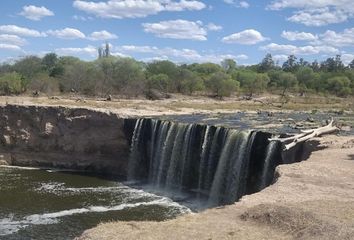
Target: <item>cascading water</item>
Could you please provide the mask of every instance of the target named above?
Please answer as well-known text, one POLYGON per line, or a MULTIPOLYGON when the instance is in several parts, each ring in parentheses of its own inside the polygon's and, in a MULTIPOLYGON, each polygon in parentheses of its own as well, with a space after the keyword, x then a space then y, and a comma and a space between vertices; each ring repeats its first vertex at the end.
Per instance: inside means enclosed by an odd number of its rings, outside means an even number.
POLYGON ((131 152, 128 173, 128 180, 144 180, 156 187, 170 189, 176 191, 184 190, 196 192, 198 197, 208 199, 208 206, 233 203, 244 195, 265 187, 271 183, 275 167, 281 161, 277 142, 268 143, 269 134, 253 131, 241 131, 222 127, 206 126, 195 124, 189 124, 150 119, 137 119, 131 142, 131 152))

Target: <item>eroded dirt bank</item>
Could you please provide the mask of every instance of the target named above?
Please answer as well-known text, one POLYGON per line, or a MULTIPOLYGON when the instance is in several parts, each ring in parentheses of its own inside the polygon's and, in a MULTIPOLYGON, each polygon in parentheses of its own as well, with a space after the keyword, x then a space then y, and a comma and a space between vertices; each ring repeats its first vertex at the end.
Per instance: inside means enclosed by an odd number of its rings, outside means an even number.
POLYGON ((22 166, 34 166, 92 171, 99 173, 106 173, 118 175, 125 175, 126 168, 129 151, 129 139, 124 124, 124 119, 115 114, 84 109, 75 108, 7 105, 0 108, 0 160, 2 164, 8 164, 22 166))
POLYGON ((164 222, 115 222, 102 224, 97 227, 87 231, 79 238, 80 240, 95 239, 236 239, 354 239, 354 137, 328 136, 320 139, 321 145, 329 147, 313 153, 307 161, 288 165, 281 165, 277 169, 280 176, 275 184, 256 194, 245 196, 238 203, 220 208, 207 210, 201 213, 182 216, 176 219, 164 222))

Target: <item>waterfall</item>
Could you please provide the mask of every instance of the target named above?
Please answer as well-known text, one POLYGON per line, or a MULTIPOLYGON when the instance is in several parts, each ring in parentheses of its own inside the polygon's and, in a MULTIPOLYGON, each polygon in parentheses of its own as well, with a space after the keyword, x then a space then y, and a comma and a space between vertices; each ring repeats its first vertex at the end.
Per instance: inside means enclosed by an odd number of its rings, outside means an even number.
POLYGON ((276 159, 274 155, 275 155, 279 152, 275 150, 280 147, 278 142, 274 141, 273 141, 269 143, 266 149, 266 156, 264 162, 259 189, 259 190, 263 189, 268 186, 271 182, 273 178, 274 172, 275 164, 272 160, 276 159))
POLYGON ((280 162, 274 159, 279 158, 279 149, 276 142, 267 143, 265 133, 254 131, 248 131, 219 127, 180 123, 153 119, 140 119, 136 120, 131 142, 128 175, 128 180, 143 180, 159 188, 177 191, 189 191, 196 192, 199 197, 208 198, 209 207, 234 202, 244 195, 250 192, 249 185, 254 183, 258 186, 266 186, 274 173, 275 163, 280 162), (252 166, 255 164, 261 164, 261 166, 252 166))

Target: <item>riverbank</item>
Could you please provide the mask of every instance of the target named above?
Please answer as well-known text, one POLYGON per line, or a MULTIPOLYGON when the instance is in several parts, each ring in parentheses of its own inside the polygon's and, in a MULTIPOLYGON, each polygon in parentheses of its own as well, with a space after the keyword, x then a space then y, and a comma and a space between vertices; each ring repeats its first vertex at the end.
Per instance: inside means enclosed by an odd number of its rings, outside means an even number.
POLYGON ((325 149, 313 152, 308 160, 296 164, 278 166, 277 171, 279 175, 276 183, 258 193, 246 196, 233 205, 207 210, 201 213, 186 215, 173 220, 162 222, 118 222, 104 223, 83 233, 79 240, 111 239, 255 239, 353 239, 354 233, 354 174, 354 136, 349 137, 327 136, 318 140, 325 149))
POLYGON ((261 95, 249 100, 239 97, 224 98, 223 100, 200 96, 188 96, 175 94, 171 98, 154 101, 143 99, 135 99, 113 98, 112 101, 105 101, 105 99, 93 98, 72 95, 62 96, 53 96, 49 97, 43 96, 39 97, 23 96, 0 96, 0 105, 9 104, 30 106, 28 105, 41 106, 59 106, 75 108, 86 108, 105 112, 110 111, 118 114, 122 117, 160 116, 165 115, 204 114, 218 114, 233 113, 237 111, 251 111, 255 112, 260 111, 325 111, 348 112, 354 112, 354 98, 346 98, 315 96, 300 97, 294 96, 289 96, 289 102, 280 107, 281 103, 278 95, 261 95))

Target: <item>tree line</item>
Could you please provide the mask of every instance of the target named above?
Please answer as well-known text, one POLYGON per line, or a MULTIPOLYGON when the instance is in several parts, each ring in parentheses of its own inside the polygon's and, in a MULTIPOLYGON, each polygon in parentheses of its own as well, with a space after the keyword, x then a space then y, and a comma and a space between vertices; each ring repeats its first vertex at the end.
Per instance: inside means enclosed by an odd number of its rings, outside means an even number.
POLYGON ((0 95, 9 95, 29 93, 34 91, 49 94, 69 93, 73 92, 84 95, 105 97, 109 95, 119 95, 129 97, 135 97, 143 95, 149 98, 154 98, 158 94, 180 93, 189 95, 196 94, 207 94, 216 98, 220 98, 234 94, 243 94, 251 97, 255 94, 259 94, 265 91, 285 95, 290 92, 302 94, 312 93, 317 94, 331 94, 341 97, 346 97, 354 94, 354 60, 345 67, 339 55, 321 62, 308 62, 302 58, 298 59, 291 54, 281 67, 276 65, 271 54, 267 54, 259 64, 247 66, 239 66, 233 59, 224 59, 221 64, 207 63, 177 64, 168 60, 156 61, 146 63, 130 58, 110 56, 109 51, 101 49, 100 57, 93 61, 84 61, 72 56, 59 57, 54 53, 50 53, 41 58, 36 56, 27 56, 12 63, 4 63, 0 65, 0 95))

